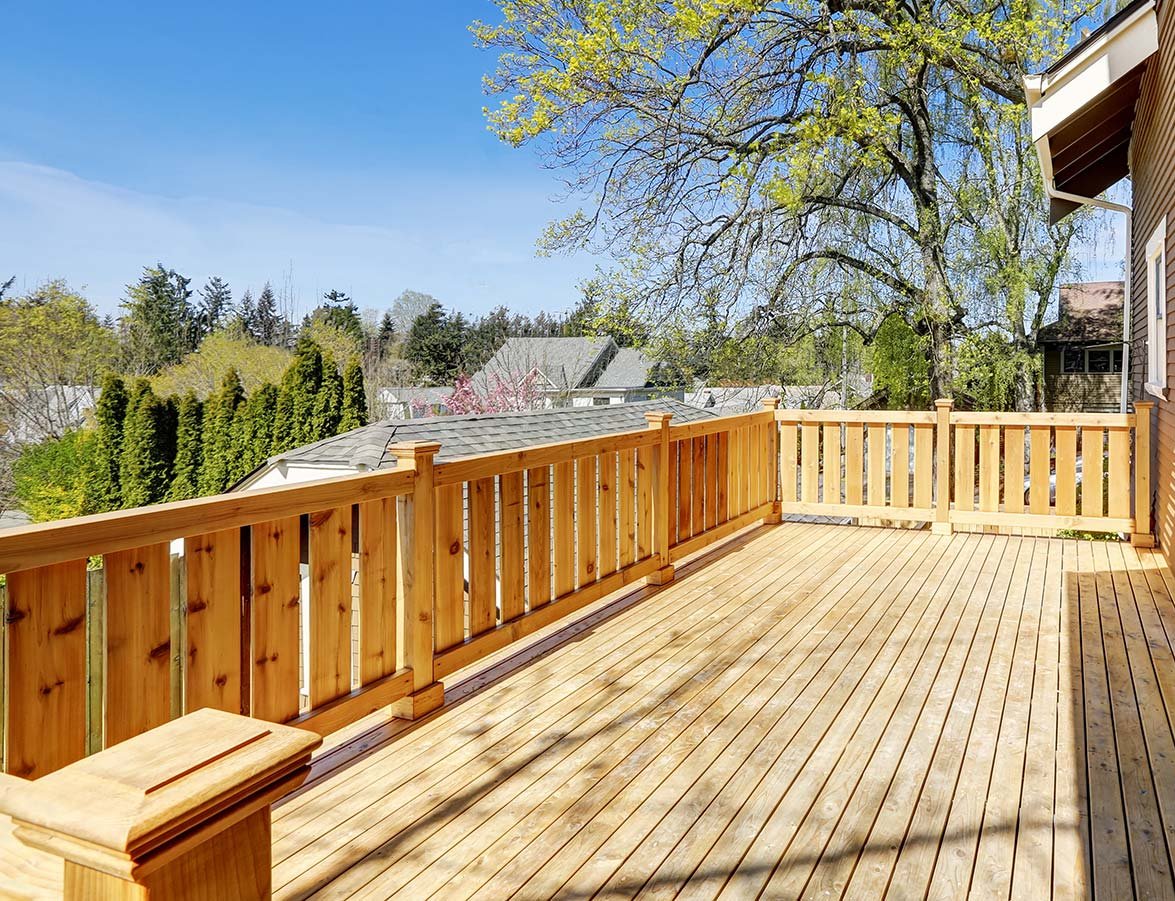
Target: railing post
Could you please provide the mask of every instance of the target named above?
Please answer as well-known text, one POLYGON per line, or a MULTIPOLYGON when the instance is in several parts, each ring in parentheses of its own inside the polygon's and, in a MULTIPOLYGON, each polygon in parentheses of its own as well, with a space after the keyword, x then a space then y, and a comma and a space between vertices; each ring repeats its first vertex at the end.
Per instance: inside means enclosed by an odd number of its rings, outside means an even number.
POLYGON ((265 901, 271 897, 271 805, 306 780, 312 751, 321 745, 321 737, 310 731, 207 708, 169 722, 35 780, 5 779, 0 798, 0 811, 13 817, 14 836, 26 845, 64 860, 63 897, 66 901, 161 899, 176 901, 225 898, 265 901))
POLYGON ((1136 401, 1134 405, 1134 428, 1135 432, 1134 453, 1134 527, 1131 537, 1131 544, 1140 547, 1154 547, 1155 541, 1151 526, 1152 517, 1151 466, 1151 412, 1155 403, 1148 401, 1136 401))
POLYGON ((940 534, 949 534, 953 531, 950 519, 951 495, 951 427, 950 416, 954 402, 950 399, 937 399, 935 405, 937 418, 936 439, 936 489, 934 501, 936 518, 932 526, 932 532, 940 534))
POLYGON ((670 442, 669 431, 672 414, 667 412, 647 412, 645 416, 650 428, 659 431, 659 441, 655 450, 653 476, 653 535, 654 553, 659 558, 660 568, 646 578, 649 584, 658 585, 669 583, 674 577, 674 569, 670 561, 669 534, 670 520, 677 512, 669 509, 669 460, 670 442))
POLYGON ((392 709, 393 715, 406 719, 416 719, 441 706, 443 702, 443 685, 434 679, 434 618, 436 574, 435 555, 435 510, 434 457, 441 445, 437 442, 407 442, 389 446, 388 451, 396 457, 397 465, 411 468, 415 473, 412 493, 398 498, 398 543, 397 568, 399 583, 397 594, 398 613, 397 664, 399 668, 411 668, 413 675, 413 694, 394 703, 392 709))
POLYGON ((782 523, 781 502, 779 491, 779 424, 773 416, 780 406, 780 399, 776 397, 762 399, 762 403, 765 409, 771 413, 772 417, 769 424, 767 446, 768 476, 768 498, 772 504, 772 512, 763 518, 764 523, 782 523))

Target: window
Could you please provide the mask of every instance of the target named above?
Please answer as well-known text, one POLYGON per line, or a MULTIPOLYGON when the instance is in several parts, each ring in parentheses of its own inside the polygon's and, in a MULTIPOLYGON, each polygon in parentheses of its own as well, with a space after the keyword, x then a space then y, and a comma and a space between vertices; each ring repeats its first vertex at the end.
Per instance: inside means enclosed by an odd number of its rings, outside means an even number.
POLYGON ((1087 348, 1080 346, 1068 346, 1063 348, 1062 357, 1062 372, 1066 374, 1114 374, 1121 373, 1123 364, 1123 350, 1107 346, 1087 348))
POLYGON ((1166 359, 1167 341, 1166 316, 1166 217, 1164 217, 1146 244, 1147 331, 1147 368, 1146 391, 1165 398, 1167 363, 1166 359))
POLYGON ((1084 372, 1085 368, 1085 353, 1082 347, 1067 346, 1063 348, 1062 365, 1062 372, 1067 374, 1084 372))

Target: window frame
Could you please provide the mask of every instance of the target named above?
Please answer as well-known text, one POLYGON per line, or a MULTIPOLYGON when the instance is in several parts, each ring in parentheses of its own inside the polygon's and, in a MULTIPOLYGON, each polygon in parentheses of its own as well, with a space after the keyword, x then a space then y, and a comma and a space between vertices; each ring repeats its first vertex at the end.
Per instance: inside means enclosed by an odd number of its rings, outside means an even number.
POLYGON ((1146 243, 1145 268, 1147 307, 1147 323, 1146 328, 1147 370, 1144 388, 1149 393, 1166 400, 1167 376, 1167 350, 1166 217, 1165 214, 1146 243))

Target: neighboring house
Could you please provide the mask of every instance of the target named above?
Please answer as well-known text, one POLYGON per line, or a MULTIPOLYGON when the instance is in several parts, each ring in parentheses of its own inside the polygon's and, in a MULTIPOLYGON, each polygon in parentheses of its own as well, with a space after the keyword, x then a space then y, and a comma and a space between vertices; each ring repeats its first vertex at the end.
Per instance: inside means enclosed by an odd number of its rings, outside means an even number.
POLYGON ((1122 332, 1123 328, 1124 281, 1111 281, 1062 285, 1059 292, 1058 320, 1040 328, 1038 340, 1043 352, 1044 404, 1047 411, 1115 412, 1120 406, 1123 360, 1122 332))
POLYGON ((645 411, 671 411, 675 423, 711 418, 717 415, 669 398, 641 402, 575 409, 552 409, 507 413, 381 421, 274 456, 231 489, 238 490, 276 486, 392 467, 396 459, 386 450, 391 443, 420 440, 440 441, 439 461, 475 454, 509 450, 646 428, 645 411))
POLYGON ((1175 272, 1168 238, 1175 235, 1175 56, 1175 5, 1149 0, 1135 0, 1087 36, 1046 71, 1026 78, 1027 98, 1032 112, 1032 134, 1041 162, 1053 223, 1086 204, 1127 214, 1130 242, 1124 308, 1129 346, 1125 386, 1130 401, 1155 401, 1158 427, 1152 429, 1152 490, 1157 494, 1155 532, 1168 560, 1175 566, 1175 410, 1168 387, 1174 378, 1175 332, 1170 326, 1166 301, 1175 293, 1175 272), (1131 179, 1132 208, 1093 198, 1128 175, 1131 179))
POLYGON ((472 379, 479 390, 488 390, 495 379, 519 380, 534 372, 536 376, 536 387, 543 407, 576 407, 634 402, 659 397, 683 398, 684 390, 661 384, 657 363, 636 348, 620 348, 611 337, 517 337, 508 339, 472 379))
POLYGON ((377 394, 378 407, 377 418, 402 420, 449 414, 446 401, 453 393, 453 387, 433 387, 396 386, 380 389, 377 394))

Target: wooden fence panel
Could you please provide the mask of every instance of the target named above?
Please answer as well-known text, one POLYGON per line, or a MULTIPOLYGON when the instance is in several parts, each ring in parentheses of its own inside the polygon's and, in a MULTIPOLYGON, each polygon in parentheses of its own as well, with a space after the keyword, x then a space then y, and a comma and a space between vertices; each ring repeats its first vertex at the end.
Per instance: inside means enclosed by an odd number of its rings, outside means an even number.
POLYGON ((310 590, 309 605, 309 705, 312 710, 351 691, 351 634, 352 602, 351 583, 352 561, 351 508, 347 506, 310 513, 309 544, 310 590))
POLYGON ((358 504, 359 546, 359 680, 361 685, 366 685, 396 671, 397 535, 396 498, 382 498, 358 504))
POLYGON ((577 507, 576 511, 577 531, 577 586, 582 587, 596 580, 598 574, 597 527, 597 457, 580 457, 576 462, 577 507))
POLYGON ((110 746, 167 722, 171 714, 171 690, 170 543, 160 542, 145 547, 108 554, 103 561, 106 580, 105 705, 105 747, 110 746))
POLYGON ((252 635, 251 716, 275 722, 284 722, 298 715, 300 702, 299 644, 301 592, 301 537, 300 516, 291 516, 253 525, 251 529, 252 583, 252 635))
POLYGON ((530 468, 527 473, 528 513, 528 585, 529 607, 534 610, 548 603, 551 598, 551 556, 550 467, 530 468))
MULTIPOLYGON (((205 706, 236 713, 242 712, 241 681, 241 550, 239 529, 234 528, 185 538, 187 666, 185 677, 185 710, 189 712, 205 706)), ((349 585, 345 605, 350 610, 349 585)))
POLYGON ((475 480, 469 483, 469 631, 471 636, 476 636, 493 628, 497 622, 495 558, 496 554, 495 527, 495 480, 492 476, 475 480))
POLYGON ((504 623, 525 613, 525 560, 523 476, 521 471, 502 473, 499 479, 500 495, 500 573, 501 589, 500 594, 501 618, 504 623))
POLYGON ((461 643, 465 637, 465 535, 463 482, 436 488, 435 527, 437 533, 436 548, 436 590, 435 641, 437 650, 444 650, 461 643))

